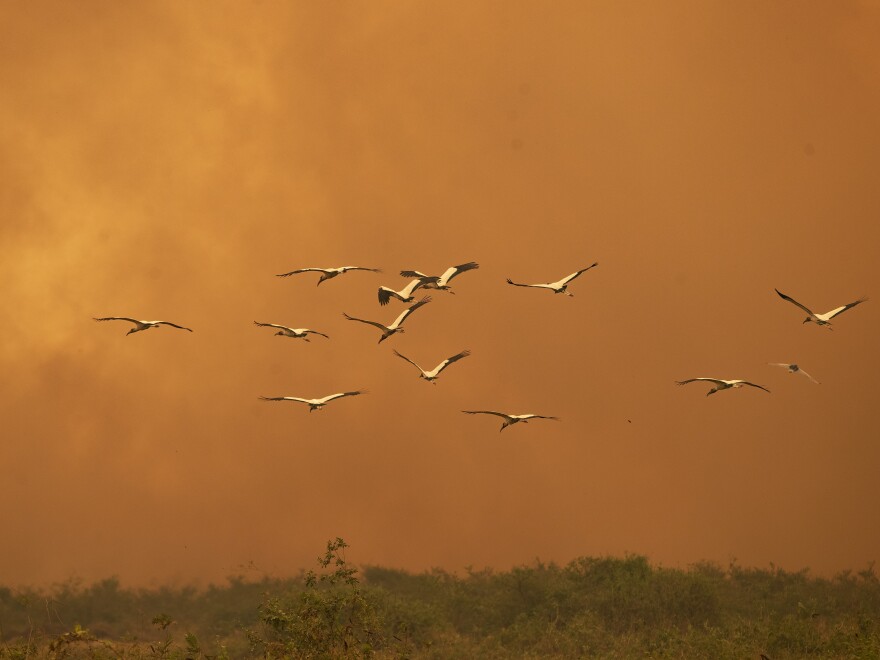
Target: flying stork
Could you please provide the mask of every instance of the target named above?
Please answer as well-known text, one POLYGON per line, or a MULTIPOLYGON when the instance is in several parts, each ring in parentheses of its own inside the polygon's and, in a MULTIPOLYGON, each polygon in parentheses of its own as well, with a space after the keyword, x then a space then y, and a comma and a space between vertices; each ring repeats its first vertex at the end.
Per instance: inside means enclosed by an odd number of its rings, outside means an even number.
POLYGON ((309 404, 309 412, 316 410, 320 410, 329 402, 336 399, 348 396, 353 396, 362 394, 366 392, 364 389, 359 391, 352 391, 333 394, 319 399, 307 399, 296 397, 267 397, 259 396, 260 399, 266 401, 293 401, 309 404))
POLYGON ((507 283, 515 286, 550 289, 556 294, 562 293, 571 296, 575 295, 567 291, 568 284, 583 273, 597 266, 599 262, 595 262, 589 266, 579 270, 555 282, 543 284, 529 284, 517 283, 508 278, 507 283))
POLYGON ((451 289, 449 282, 455 277, 460 274, 471 270, 479 268, 479 264, 475 262, 470 262, 450 267, 440 276, 429 276, 419 271, 411 270, 403 270, 399 272, 401 276, 406 277, 419 278, 422 282, 421 286, 427 289, 433 289, 449 291, 450 293, 454 293, 451 289))
POLYGON ((402 312, 390 326, 386 326, 377 322, 357 318, 344 313, 343 314, 348 320, 357 321, 374 326, 380 329, 383 333, 378 342, 379 343, 396 333, 405 331, 401 326, 404 321, 409 315, 420 307, 432 301, 431 296, 424 296, 421 300, 402 312))
POLYGON ((296 338, 300 338, 307 342, 311 341, 307 337, 308 334, 314 334, 329 338, 329 336, 320 332, 305 328, 291 328, 286 326, 270 323, 263 323, 254 321, 255 325, 262 327, 270 327, 279 329, 279 331, 274 334, 287 337, 296 338))
POLYGON ((451 364, 461 359, 470 355, 470 350, 465 350, 457 354, 446 359, 438 365, 432 370, 426 371, 413 361, 395 350, 393 350, 394 354, 413 365, 421 372, 419 377, 435 385, 440 373, 451 364))
POLYGON ((193 330, 189 328, 171 322, 158 320, 154 321, 139 320, 127 317, 105 317, 101 318, 94 318, 95 321, 102 321, 121 320, 128 321, 135 324, 135 327, 129 330, 125 335, 157 327, 161 325, 167 325, 176 328, 193 332, 193 330))
POLYGON ((297 274, 308 272, 318 272, 322 273, 317 283, 318 286, 324 281, 336 277, 349 271, 353 271, 357 270, 375 272, 381 272, 381 269, 353 266, 345 266, 336 268, 304 268, 277 275, 279 277, 286 277, 297 274))
POLYGON ((809 374, 802 369, 796 364, 782 363, 768 363, 768 365, 781 367, 786 369, 790 373, 799 373, 805 376, 811 381, 816 384, 822 384, 809 374))
POLYGON ((683 385, 697 381, 713 382, 715 386, 707 392, 707 396, 719 391, 734 388, 739 388, 743 386, 751 386, 765 391, 769 393, 768 389, 759 385, 743 380, 727 380, 703 377, 698 378, 694 378, 681 381, 676 381, 676 385, 683 385))
POLYGON ((414 292, 419 288, 424 286, 424 281, 420 277, 412 280, 409 284, 400 291, 396 291, 390 288, 381 285, 378 290, 378 300, 381 305, 387 305, 392 296, 404 302, 410 302, 414 300, 414 292))
POLYGON ((500 432, 509 426, 521 422, 526 423, 532 419, 545 419, 559 421, 559 417, 530 414, 521 414, 517 415, 493 411, 481 410, 464 410, 461 412, 468 414, 487 414, 501 417, 505 420, 499 431, 500 432))
POLYGON ((799 302, 775 289, 776 293, 783 299, 790 302, 805 311, 809 315, 802 323, 813 322, 821 326, 827 326, 832 330, 830 320, 845 311, 867 300, 867 298, 861 298, 855 301, 822 314, 816 314, 799 302))

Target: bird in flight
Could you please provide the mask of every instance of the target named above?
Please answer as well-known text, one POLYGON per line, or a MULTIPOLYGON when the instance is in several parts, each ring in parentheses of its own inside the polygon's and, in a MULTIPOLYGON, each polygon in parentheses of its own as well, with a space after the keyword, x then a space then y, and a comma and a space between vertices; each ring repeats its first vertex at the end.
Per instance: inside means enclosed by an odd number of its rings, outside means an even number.
POLYGON ((786 369, 790 373, 799 373, 805 376, 811 381, 816 384, 822 384, 809 374, 802 369, 796 364, 782 363, 768 363, 768 365, 781 367, 786 369))
POLYGON ((547 416, 532 414, 521 414, 517 415, 494 411, 480 410, 464 410, 461 412, 468 414, 487 414, 501 417, 505 420, 499 431, 500 432, 509 426, 521 422, 526 423, 532 419, 543 419, 559 421, 559 418, 552 416, 547 416))
POLYGON ((867 298, 861 298, 855 301, 822 314, 816 314, 799 302, 775 289, 776 293, 783 299, 795 305, 806 312, 808 316, 802 323, 813 322, 821 326, 827 326, 832 330, 830 320, 845 311, 867 300, 867 298))
POLYGON ((465 350, 457 354, 446 359, 438 365, 432 370, 426 371, 413 361, 395 350, 393 350, 394 354, 413 365, 421 372, 419 377, 436 385, 436 380, 442 371, 451 364, 461 359, 470 355, 470 350, 465 350))
POLYGON ((441 276, 429 276, 419 271, 411 270, 404 270, 400 271, 400 275, 404 277, 419 278, 422 282, 421 286, 426 289, 433 289, 449 291, 451 293, 450 281, 455 277, 465 272, 479 268, 479 264, 475 262, 469 262, 459 265, 450 267, 441 276))
POLYGON ((336 268, 304 268, 277 275, 279 277, 286 277, 297 274, 309 272, 320 272, 321 275, 317 283, 318 286, 324 281, 336 277, 349 271, 360 271, 381 272, 380 269, 355 266, 345 266, 336 268))
POLYGON ((422 278, 417 278, 412 280, 409 284, 400 291, 396 291, 390 288, 381 285, 378 290, 378 300, 381 305, 387 305, 392 296, 403 302, 410 302, 415 299, 413 293, 425 284, 422 278))
POLYGON ((127 317, 105 317, 101 318, 94 318, 95 321, 104 321, 121 320, 130 322, 135 324, 135 327, 129 330, 126 335, 136 332, 142 331, 157 327, 161 325, 167 325, 176 328, 193 332, 193 330, 189 328, 171 322, 158 320, 154 321, 139 320, 127 317))
POLYGON ((516 286, 523 287, 540 288, 552 290, 556 294, 562 293, 571 296, 575 295, 567 291, 568 284, 583 273, 597 266, 598 261, 585 268, 579 270, 555 282, 540 284, 527 284, 514 282, 509 277, 506 283, 516 286))
POLYGON ((305 403, 309 405, 309 412, 322 409, 329 402, 343 397, 359 395, 365 393, 365 389, 358 391, 352 391, 333 394, 319 399, 307 399, 296 397, 258 397, 262 400, 267 401, 291 401, 305 403))
POLYGON ((719 391, 734 388, 739 388, 745 386, 751 386, 765 391, 769 393, 768 389, 759 385, 743 380, 729 380, 702 377, 698 378, 694 378, 681 381, 676 381, 676 385, 684 385, 692 382, 701 381, 710 382, 716 385, 707 392, 707 396, 719 391))
POLYGON ((278 329, 280 330, 274 334, 287 337, 304 339, 307 343, 309 340, 307 336, 309 334, 314 334, 329 338, 329 336, 320 332, 305 328, 292 328, 281 325, 269 323, 263 323, 254 321, 255 325, 262 327, 270 327, 278 329))
POLYGON ((390 326, 386 326, 380 323, 353 317, 345 313, 342 314, 349 320, 356 321, 374 326, 381 330, 383 334, 380 338, 378 343, 380 343, 389 337, 399 332, 405 331, 401 326, 409 315, 420 307, 432 301, 431 296, 426 296, 402 312, 390 326))

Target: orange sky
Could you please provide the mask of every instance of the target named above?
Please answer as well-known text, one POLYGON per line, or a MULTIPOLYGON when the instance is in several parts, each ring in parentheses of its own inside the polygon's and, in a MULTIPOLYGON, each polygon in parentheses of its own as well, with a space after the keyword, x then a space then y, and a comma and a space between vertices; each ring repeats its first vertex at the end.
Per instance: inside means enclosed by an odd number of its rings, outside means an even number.
POLYGON ((495 566, 632 552, 674 567, 704 560, 830 573, 880 559, 877 301, 840 316, 833 332, 802 322, 804 314, 775 296, 774 286, 821 312, 879 291, 880 13, 875 3, 643 3, 151 2, 7 2, 0 7, 0 275, 2 279, 0 584, 27 584, 118 575, 126 585, 219 580, 249 565, 278 576, 311 566, 329 537, 345 537, 352 561, 413 569, 495 566), (435 272, 472 259, 482 264, 407 320, 407 332, 377 346, 378 330, 344 320, 341 312, 389 323, 405 306, 376 303, 378 285, 403 286, 400 268, 435 272), (558 415, 563 421, 518 425, 499 435, 499 419, 460 414, 475 407, 558 415), (312 414, 297 403, 261 403, 258 395, 315 397, 363 387, 370 391, 312 414), (504 280, 550 282, 597 260, 600 265, 572 284, 573 298, 507 286, 504 280), (696 376, 751 379, 773 391, 735 390, 705 398, 706 385, 675 386, 673 381, 696 376), (273 277, 296 267, 352 265, 381 267, 384 274, 353 273, 315 287, 317 276, 273 277), (195 328, 192 334, 167 328, 126 336, 128 324, 91 321, 109 315, 167 319, 195 328), (473 352, 430 386, 392 348, 429 367, 466 347, 473 352), (316 328, 331 336, 306 344, 254 327, 253 320, 316 328), (823 382, 820 387, 765 364, 795 361, 823 382))

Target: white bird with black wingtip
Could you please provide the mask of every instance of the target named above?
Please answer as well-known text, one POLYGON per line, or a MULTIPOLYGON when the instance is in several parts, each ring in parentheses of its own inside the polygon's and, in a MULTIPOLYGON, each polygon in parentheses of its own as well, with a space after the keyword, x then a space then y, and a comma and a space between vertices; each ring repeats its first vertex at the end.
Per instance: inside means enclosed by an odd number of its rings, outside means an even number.
POLYGON ((307 342, 309 341, 308 336, 309 334, 313 334, 328 338, 329 336, 321 332, 305 328, 293 328, 277 324, 269 323, 263 323, 254 321, 254 324, 261 327, 270 327, 280 330, 274 334, 277 335, 293 338, 300 338, 307 342))
POLYGON ((436 381, 442 371, 450 365, 455 362, 470 355, 470 350, 465 350, 446 359, 429 372, 425 370, 412 360, 398 352, 397 350, 393 350, 394 354, 416 367, 420 372, 419 377, 431 383, 436 385, 436 381))
POLYGON ((377 322, 366 320, 351 316, 345 313, 342 314, 349 320, 356 321, 374 326, 382 331, 382 335, 377 343, 380 343, 389 337, 397 333, 401 333, 405 330, 401 326, 411 313, 427 303, 431 302, 431 296, 426 296, 416 303, 402 312, 391 325, 387 326, 377 322))
POLYGON ((830 320, 847 310, 858 305, 867 300, 867 298, 861 298, 851 303, 844 305, 822 314, 816 314, 804 305, 799 302, 775 289, 776 293, 783 299, 795 305, 807 313, 808 315, 802 323, 813 322, 820 326, 825 326, 832 330, 830 320))
POLYGON ((579 270, 555 282, 550 283, 532 284, 517 283, 508 278, 506 283, 519 287, 538 288, 551 290, 556 294, 564 294, 570 296, 575 295, 567 291, 568 284, 578 277, 583 273, 597 266, 599 262, 595 262, 589 266, 579 270))
POLYGON ((559 421, 559 417, 533 414, 512 414, 495 411, 481 410, 464 410, 461 412, 468 414, 485 414, 499 416, 505 420, 500 429, 499 432, 503 431, 507 427, 520 422, 526 423, 530 420, 535 419, 541 419, 559 421))
POLYGON ((699 377, 676 382, 677 385, 683 385, 694 382, 712 382, 715 386, 707 392, 707 396, 723 390, 734 388, 734 389, 746 386, 757 388, 769 393, 769 389, 751 382, 737 379, 731 380, 718 379, 705 377, 699 377))
POLYGON ((356 266, 344 266, 335 268, 303 268, 294 270, 286 273, 278 274, 277 277, 288 277, 297 274, 312 272, 320 272, 321 275, 316 285, 319 285, 325 281, 351 271, 358 271, 381 272, 381 269, 356 266))
POLYGON ((137 332, 146 330, 164 325, 170 326, 179 329, 194 332, 189 328, 171 322, 159 320, 151 321, 143 320, 139 320, 127 317, 104 317, 102 318, 94 318, 95 321, 104 321, 121 320, 130 322, 135 324, 135 327, 129 330, 126 335, 137 332))
POLYGON ((790 374, 798 373, 804 376, 814 383, 817 384, 822 384, 809 374, 802 369, 797 364, 783 363, 768 363, 768 365, 781 367, 786 369, 790 374))
POLYGON ((426 289, 432 289, 448 291, 450 293, 454 293, 451 289, 450 281, 462 273, 479 268, 478 262, 468 262, 460 265, 449 267, 441 276, 429 276, 419 271, 411 270, 404 270, 400 271, 400 276, 407 277, 419 278, 422 282, 421 286, 426 289))
POLYGON ((354 396, 366 393, 365 389, 357 391, 352 391, 333 394, 319 399, 308 399, 297 397, 288 396, 282 397, 258 397, 264 401, 287 401, 300 402, 309 405, 309 412, 322 409, 329 402, 343 397, 354 396))
POLYGON ((378 300, 381 305, 386 305, 390 300, 393 297, 403 302, 410 302, 414 300, 414 292, 418 289, 424 286, 424 279, 417 278, 412 280, 408 285, 401 290, 397 291, 385 286, 380 286, 378 290, 378 300))

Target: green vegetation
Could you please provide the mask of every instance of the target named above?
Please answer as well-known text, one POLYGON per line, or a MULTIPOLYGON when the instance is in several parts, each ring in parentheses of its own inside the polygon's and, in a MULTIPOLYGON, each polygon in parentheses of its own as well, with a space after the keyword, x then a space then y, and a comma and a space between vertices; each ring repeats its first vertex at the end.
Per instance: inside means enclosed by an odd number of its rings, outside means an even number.
POLYGON ((233 577, 222 587, 145 590, 122 589, 114 578, 86 587, 72 581, 47 591, 0 588, 0 658, 337 658, 691 658, 736 659, 768 657, 774 660, 813 658, 880 658, 880 582, 873 569, 822 579, 800 572, 699 564, 683 570, 651 566, 644 556, 581 558, 563 566, 538 562, 503 572, 469 570, 463 577, 439 570, 418 574, 378 567, 354 568, 345 559, 346 542, 338 538, 328 543, 317 572, 309 571, 294 579, 264 579, 255 582, 233 577))

